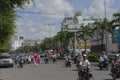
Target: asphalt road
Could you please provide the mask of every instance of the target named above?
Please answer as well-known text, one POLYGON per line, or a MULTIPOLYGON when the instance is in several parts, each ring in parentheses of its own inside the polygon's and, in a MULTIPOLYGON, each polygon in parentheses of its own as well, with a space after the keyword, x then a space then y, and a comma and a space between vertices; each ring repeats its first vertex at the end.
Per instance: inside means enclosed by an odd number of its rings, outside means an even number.
MULTIPOLYGON (((64 61, 59 61, 56 63, 52 63, 52 61, 50 61, 49 64, 45 64, 42 62, 43 63, 37 66, 34 65, 36 64, 28 64, 23 66, 25 67, 21 68, 18 68, 18 65, 15 65, 14 68, 1 68, 0 71, 0 78, 4 80, 77 80, 78 76, 77 74, 78 72, 76 69, 75 64, 71 65, 73 66, 69 68, 66 68, 64 65, 64 61)), ((112 80, 112 77, 109 75, 110 71, 103 70, 99 70, 99 68, 94 66, 93 65, 92 70, 94 78, 94 80, 112 80)))

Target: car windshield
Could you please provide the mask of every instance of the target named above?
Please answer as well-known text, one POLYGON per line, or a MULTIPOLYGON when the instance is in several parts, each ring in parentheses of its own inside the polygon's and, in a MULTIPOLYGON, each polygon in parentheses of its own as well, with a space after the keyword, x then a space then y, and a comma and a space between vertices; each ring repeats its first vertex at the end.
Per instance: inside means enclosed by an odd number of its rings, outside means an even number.
POLYGON ((8 59, 12 57, 9 56, 0 56, 0 59, 8 59))

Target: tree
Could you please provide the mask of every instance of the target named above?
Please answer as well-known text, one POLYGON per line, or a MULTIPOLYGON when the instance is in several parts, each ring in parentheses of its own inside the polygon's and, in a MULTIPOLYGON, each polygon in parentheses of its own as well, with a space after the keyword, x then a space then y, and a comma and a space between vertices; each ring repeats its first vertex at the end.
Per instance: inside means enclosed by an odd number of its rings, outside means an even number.
POLYGON ((15 22, 15 21, 17 17, 17 15, 15 11, 14 10, 16 7, 20 8, 24 8, 26 3, 31 3, 29 2, 34 0, 0 0, 0 51, 3 52, 8 52, 10 49, 9 42, 11 38, 11 37, 15 32, 16 27, 15 22))
POLYGON ((116 27, 120 26, 120 12, 116 12, 118 13, 114 13, 113 16, 113 20, 111 22, 113 29, 113 31, 116 27))
POLYGON ((100 35, 100 39, 97 40, 101 40, 101 44, 104 44, 104 39, 106 34, 108 33, 113 34, 113 30, 112 27, 111 22, 110 22, 106 19, 104 19, 100 21, 97 21, 93 24, 95 24, 94 31, 94 32, 98 34, 99 37, 100 35))
POLYGON ((63 48, 64 53, 66 53, 68 49, 68 45, 70 41, 69 40, 69 39, 74 37, 74 34, 69 32, 61 31, 57 33, 56 37, 57 37, 59 42, 58 43, 60 42, 61 46, 62 50, 63 48))
POLYGON ((93 37, 93 32, 92 28, 89 27, 91 26, 86 25, 88 26, 81 26, 80 30, 77 32, 77 36, 81 38, 83 41, 84 39, 85 44, 84 42, 85 46, 85 52, 86 54, 86 50, 87 40, 90 40, 91 37, 93 37))

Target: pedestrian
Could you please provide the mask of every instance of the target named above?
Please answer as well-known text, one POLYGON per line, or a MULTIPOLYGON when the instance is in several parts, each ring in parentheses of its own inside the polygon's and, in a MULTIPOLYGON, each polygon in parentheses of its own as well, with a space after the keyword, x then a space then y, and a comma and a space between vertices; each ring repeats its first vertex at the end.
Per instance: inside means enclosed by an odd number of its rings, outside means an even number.
POLYGON ((35 51, 34 55, 34 59, 35 65, 41 64, 40 63, 40 61, 39 56, 35 51))

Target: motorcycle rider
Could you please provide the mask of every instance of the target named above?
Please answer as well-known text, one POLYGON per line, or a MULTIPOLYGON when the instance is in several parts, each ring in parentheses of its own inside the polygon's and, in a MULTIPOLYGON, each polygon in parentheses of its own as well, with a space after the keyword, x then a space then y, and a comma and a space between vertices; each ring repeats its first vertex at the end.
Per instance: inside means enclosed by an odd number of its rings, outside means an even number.
POLYGON ((53 61, 53 63, 56 62, 56 54, 54 53, 52 57, 53 61))
POLYGON ((78 70, 80 67, 79 65, 80 63, 83 59, 82 53, 78 53, 77 58, 77 63, 76 66, 78 70))
POLYGON ((100 59, 99 63, 102 64, 100 63, 107 64, 108 64, 108 59, 105 53, 105 51, 103 51, 101 57, 100 55, 100 59))
POLYGON ((21 68, 23 67, 24 59, 23 55, 20 55, 19 58, 19 64, 21 68))
POLYGON ((47 52, 44 57, 44 62, 47 63, 48 63, 49 59, 47 52))
POLYGON ((111 71, 113 79, 114 80, 116 80, 116 78, 120 78, 120 64, 119 55, 114 56, 116 57, 111 61, 111 71))
POLYGON ((65 57, 65 63, 66 67, 69 66, 71 67, 72 59, 70 54, 67 54, 65 57))
POLYGON ((87 73, 85 72, 81 69, 85 69, 88 68, 88 72, 89 74, 89 70, 91 67, 91 63, 88 61, 87 56, 86 54, 83 54, 83 60, 79 62, 81 63, 78 65, 80 65, 80 69, 78 73, 80 79, 82 77, 87 73))
POLYGON ((114 56, 116 57, 111 61, 111 69, 112 71, 113 67, 119 64, 120 64, 119 55, 114 56))
POLYGON ((88 60, 87 57, 87 55, 85 53, 83 56, 83 60, 80 61, 80 67, 84 68, 85 67, 89 66, 90 68, 91 64, 88 60))

